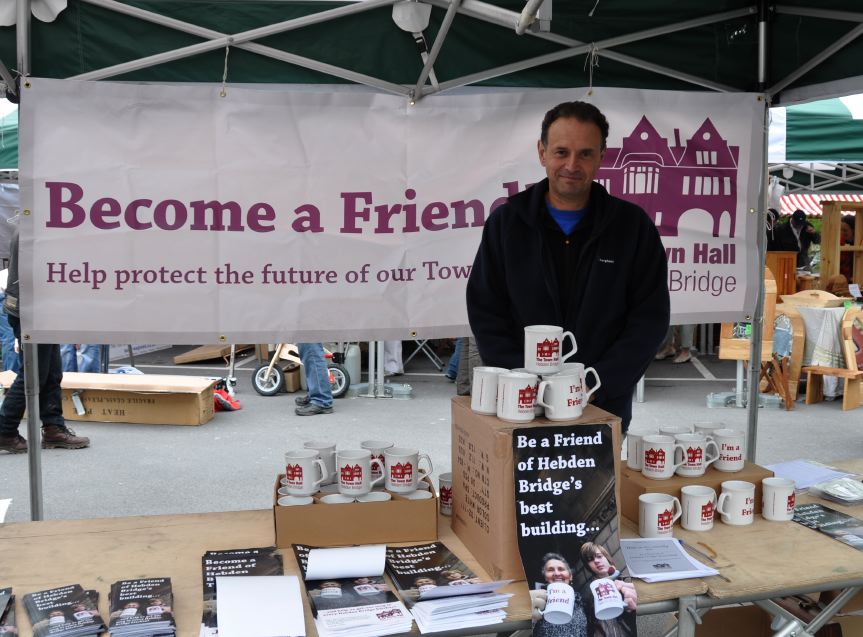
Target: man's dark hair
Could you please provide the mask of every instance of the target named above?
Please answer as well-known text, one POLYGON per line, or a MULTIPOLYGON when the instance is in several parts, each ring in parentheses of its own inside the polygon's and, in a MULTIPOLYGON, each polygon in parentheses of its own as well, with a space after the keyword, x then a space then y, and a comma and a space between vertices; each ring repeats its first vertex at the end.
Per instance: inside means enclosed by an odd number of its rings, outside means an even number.
POLYGON ((560 118, 574 118, 582 122, 594 123, 599 128, 601 135, 601 149, 605 150, 609 129, 609 124, 606 118, 596 106, 582 101, 572 101, 559 104, 547 112, 543 119, 541 133, 541 141, 543 146, 547 146, 549 128, 553 122, 560 118))

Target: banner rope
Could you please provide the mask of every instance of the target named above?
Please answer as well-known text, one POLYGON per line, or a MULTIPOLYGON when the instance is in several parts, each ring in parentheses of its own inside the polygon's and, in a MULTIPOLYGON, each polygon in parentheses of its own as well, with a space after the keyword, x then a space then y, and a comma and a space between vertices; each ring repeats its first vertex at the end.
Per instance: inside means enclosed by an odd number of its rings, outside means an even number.
POLYGON ((594 43, 591 43, 590 48, 585 58, 584 69, 588 71, 589 75, 589 85, 588 90, 585 95, 587 97, 592 96, 593 92, 593 69, 599 66, 599 50, 594 43))
POLYGON ((228 71, 228 62, 230 47, 230 39, 229 39, 225 49, 225 54, 221 89, 219 95, 223 98, 227 96, 226 83, 228 71))

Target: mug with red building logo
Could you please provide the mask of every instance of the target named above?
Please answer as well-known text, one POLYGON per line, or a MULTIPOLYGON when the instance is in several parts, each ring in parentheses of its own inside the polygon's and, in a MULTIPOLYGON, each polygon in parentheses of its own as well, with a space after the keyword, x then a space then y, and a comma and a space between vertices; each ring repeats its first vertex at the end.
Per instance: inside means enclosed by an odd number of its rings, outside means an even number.
POLYGON ((434 470, 429 455, 420 453, 415 449, 392 447, 384 450, 384 458, 385 488, 389 491, 396 493, 409 493, 417 490, 418 481, 428 476, 434 470), (419 463, 424 460, 427 462, 428 468, 425 472, 419 468, 419 463))
POLYGON ((369 493, 373 486, 384 480, 383 465, 377 458, 372 459, 370 450, 363 449, 361 450, 341 450, 337 452, 337 467, 339 490, 341 494, 349 496, 357 496, 369 493), (372 468, 374 464, 378 466, 381 475, 373 480, 372 476, 372 468))
POLYGON ((668 494, 658 493, 645 493, 639 496, 639 536, 646 538, 667 538, 672 536, 674 523, 681 517, 681 504, 677 497, 668 494))
POLYGON ((536 374, 520 372, 508 372, 499 375, 498 384, 497 417, 506 421, 518 423, 531 422, 534 418, 534 404, 539 383, 538 378, 536 374))
POLYGON ((765 519, 773 521, 789 521, 793 519, 796 499, 795 487, 796 483, 791 479, 775 477, 770 477, 762 480, 762 515, 765 519))
POLYGON ((682 445, 682 452, 676 453, 675 460, 682 456, 683 462, 675 471, 679 476, 694 477, 703 475, 709 465, 717 461, 719 456, 718 447, 716 441, 710 440, 702 433, 682 433, 674 436, 675 440, 682 445))
POLYGON ((682 466, 683 462, 675 463, 677 449, 683 453, 683 447, 670 436, 657 434, 642 437, 643 456, 642 461, 642 473, 645 477, 653 479, 667 479, 672 477, 677 469, 682 466))
POLYGON ((573 332, 564 331, 562 327, 547 325, 531 325, 524 328, 525 339, 524 366, 529 372, 539 374, 546 374, 559 372, 563 363, 577 352, 577 346, 573 332), (571 342, 571 350, 564 356, 562 352, 564 341, 568 338, 571 342))
POLYGON ((715 490, 709 487, 700 485, 686 485, 681 490, 682 512, 681 524, 684 529, 692 531, 707 531, 713 528, 714 514, 717 497, 715 490))
POLYGON ((452 516, 453 498, 453 480, 451 472, 446 472, 439 475, 439 507, 441 515, 452 516))
POLYGON ((329 475, 325 464, 316 450, 312 449, 300 449, 285 452, 285 490, 289 495, 298 496, 307 496, 316 493, 322 483, 329 475))

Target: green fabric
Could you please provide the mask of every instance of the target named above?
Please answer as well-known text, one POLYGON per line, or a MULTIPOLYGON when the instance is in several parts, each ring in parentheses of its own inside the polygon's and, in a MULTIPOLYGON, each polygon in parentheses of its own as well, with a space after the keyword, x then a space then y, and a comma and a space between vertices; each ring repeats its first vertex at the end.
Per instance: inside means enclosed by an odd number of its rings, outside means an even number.
POLYGON ((13 169, 18 169, 18 115, 17 110, 0 119, 0 170, 13 169))
POLYGON ((840 99, 830 99, 803 105, 786 107, 786 161, 820 161, 863 162, 863 120, 855 120, 840 99))

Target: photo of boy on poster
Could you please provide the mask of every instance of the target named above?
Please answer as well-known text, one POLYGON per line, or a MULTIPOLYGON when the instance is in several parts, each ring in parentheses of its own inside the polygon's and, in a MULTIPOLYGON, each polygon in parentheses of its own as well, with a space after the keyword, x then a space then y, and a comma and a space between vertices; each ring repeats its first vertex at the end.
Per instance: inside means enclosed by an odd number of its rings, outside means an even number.
POLYGON ((534 607, 533 637, 629 637, 637 635, 635 612, 637 601, 635 587, 624 579, 625 562, 620 548, 615 494, 614 451, 610 425, 605 424, 520 428, 513 431, 515 507, 518 544, 534 607), (543 618, 547 585, 553 582, 568 583, 575 591, 573 619, 564 624, 552 624, 543 618), (614 620, 596 619, 590 583, 599 578, 611 578, 623 598, 624 612, 614 620))

